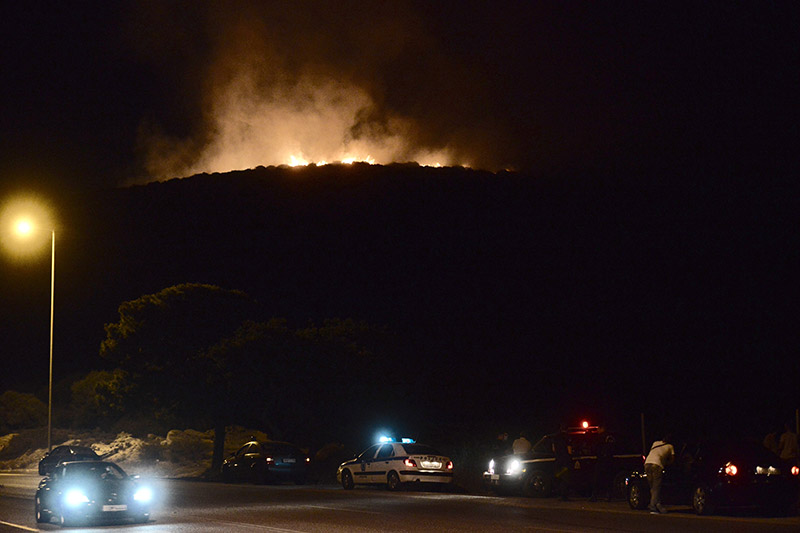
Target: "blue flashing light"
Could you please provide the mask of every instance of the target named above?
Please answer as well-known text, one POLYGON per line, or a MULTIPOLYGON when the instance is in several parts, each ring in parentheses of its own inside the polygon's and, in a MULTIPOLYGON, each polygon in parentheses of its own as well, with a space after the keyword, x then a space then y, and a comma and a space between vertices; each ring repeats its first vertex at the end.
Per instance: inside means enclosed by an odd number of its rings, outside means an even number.
POLYGON ((379 441, 381 443, 386 443, 395 441, 390 437, 386 436, 380 436, 379 441))
POLYGON ((402 437, 401 442, 405 444, 411 443, 413 443, 417 442, 413 439, 409 438, 403 438, 402 437))

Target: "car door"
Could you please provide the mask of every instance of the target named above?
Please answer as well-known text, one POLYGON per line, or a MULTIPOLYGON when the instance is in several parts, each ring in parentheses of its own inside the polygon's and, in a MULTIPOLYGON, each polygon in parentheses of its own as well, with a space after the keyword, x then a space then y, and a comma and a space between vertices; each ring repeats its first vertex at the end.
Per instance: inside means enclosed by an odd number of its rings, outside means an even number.
POLYGON ((395 456, 394 447, 392 443, 387 443, 380 446, 374 459, 368 468, 369 476, 372 483, 382 483, 386 481, 387 475, 392 466, 391 464, 395 456))
POLYGON ((667 465, 664 469, 662 480, 662 499, 665 503, 680 504, 685 504, 691 502, 691 494, 693 487, 693 481, 697 473, 697 464, 693 455, 684 448, 678 451, 675 458, 671 464, 667 465))
POLYGON ((576 434, 571 437, 569 444, 571 450, 572 464, 572 478, 571 482, 573 487, 578 490, 586 490, 592 486, 594 471, 597 462, 596 447, 596 439, 594 434, 576 434))
POLYGON ((257 480, 260 473, 257 469, 262 466, 263 458, 260 447, 257 443, 249 443, 245 449, 241 461, 243 469, 242 471, 244 476, 252 480, 257 480))
POLYGON ((379 443, 368 448, 358 456, 352 470, 354 483, 359 483, 364 484, 373 482, 370 476, 371 467, 376 454, 381 445, 379 443))
POLYGON ((251 474, 252 458, 252 453, 254 450, 254 444, 248 443, 244 445, 236 452, 231 465, 230 472, 233 478, 237 480, 240 480, 249 478, 251 474))

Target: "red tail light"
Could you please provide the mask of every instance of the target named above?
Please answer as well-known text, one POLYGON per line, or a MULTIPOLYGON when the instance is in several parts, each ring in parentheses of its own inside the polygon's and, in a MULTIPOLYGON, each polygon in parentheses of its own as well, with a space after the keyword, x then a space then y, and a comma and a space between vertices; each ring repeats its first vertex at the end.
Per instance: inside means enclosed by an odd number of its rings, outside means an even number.
POLYGON ((728 462, 725 466, 724 470, 726 475, 733 476, 737 475, 738 471, 738 469, 735 465, 730 462, 728 462))
POLYGON ((452 470, 454 466, 452 461, 448 461, 446 465, 446 467, 448 470, 452 470))
POLYGON ((800 475, 800 467, 796 466, 792 466, 791 470, 791 474, 795 476, 796 476, 800 475))
POLYGON ((417 465, 414 459, 408 458, 404 460, 404 463, 406 467, 415 468, 417 467, 417 465))

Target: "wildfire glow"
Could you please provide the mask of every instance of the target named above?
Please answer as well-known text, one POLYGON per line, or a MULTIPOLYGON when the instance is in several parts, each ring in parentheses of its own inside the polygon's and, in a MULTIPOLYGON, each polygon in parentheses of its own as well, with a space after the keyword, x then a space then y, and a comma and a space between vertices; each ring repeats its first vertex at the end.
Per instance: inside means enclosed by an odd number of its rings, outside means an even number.
POLYGON ((323 165, 329 162, 382 164, 416 162, 423 166, 444 166, 456 164, 450 150, 418 147, 412 140, 414 127, 408 120, 397 117, 373 118, 375 106, 370 96, 359 87, 326 77, 309 75, 291 81, 281 80, 272 86, 248 70, 242 70, 225 84, 216 88, 209 117, 209 132, 202 146, 192 139, 181 140, 169 138, 152 132, 148 140, 148 169, 151 176, 158 179, 202 173, 225 172, 272 165, 302 166, 311 164, 323 165))
MULTIPOLYGON (((314 162, 309 161, 301 156, 295 155, 290 155, 286 161, 283 164, 287 166, 294 167, 311 165, 322 166, 329 164, 329 162, 325 160, 321 160, 314 162)), ((365 157, 347 156, 337 161, 338 163, 345 164, 361 163, 376 164, 376 160, 368 155, 365 157)))

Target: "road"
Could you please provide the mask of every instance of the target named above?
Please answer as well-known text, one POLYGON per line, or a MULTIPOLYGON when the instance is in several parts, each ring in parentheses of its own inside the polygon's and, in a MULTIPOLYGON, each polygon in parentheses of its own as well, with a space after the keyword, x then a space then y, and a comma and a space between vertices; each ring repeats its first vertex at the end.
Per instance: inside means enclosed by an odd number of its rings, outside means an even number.
MULTIPOLYGON (((70 528, 71 531, 114 532, 134 530, 138 532, 228 532, 232 531, 276 533, 371 532, 506 532, 510 531, 571 533, 584 532, 758 532, 800 531, 800 517, 765 518, 743 513, 731 516, 697 517, 687 508, 672 508, 666 516, 630 510, 625 502, 589 502, 585 500, 562 502, 552 499, 537 499, 407 491, 394 493, 378 488, 362 488, 346 491, 336 486, 258 486, 167 480, 160 480, 155 484, 161 499, 149 523, 142 525, 108 525, 89 528, 70 528)), ((0 532, 55 531, 59 529, 56 525, 36 525, 33 515, 33 496, 39 476, 0 473, 0 532)))

